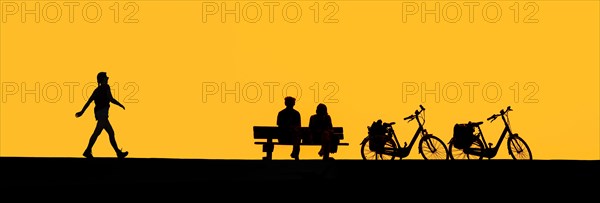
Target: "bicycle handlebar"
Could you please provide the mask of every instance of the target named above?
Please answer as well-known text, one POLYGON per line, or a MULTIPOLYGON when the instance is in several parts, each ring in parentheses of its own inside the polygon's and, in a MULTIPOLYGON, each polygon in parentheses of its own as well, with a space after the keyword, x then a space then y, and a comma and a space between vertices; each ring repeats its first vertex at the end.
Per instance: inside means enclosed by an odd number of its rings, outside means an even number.
POLYGON ((497 118, 497 117, 501 115, 499 114, 495 114, 493 115, 488 118, 486 119, 491 122, 497 118))
POLYGON ((511 107, 509 105, 506 110, 502 109, 501 111, 500 109, 500 114, 503 115, 506 113, 509 113, 507 112, 512 111, 511 107))
POLYGON ((487 119, 488 121, 493 122, 497 117, 502 116, 510 111, 512 111, 514 110, 510 107, 512 106, 508 106, 505 111, 504 109, 500 110, 500 114, 495 114, 491 116, 488 118, 487 119))
POLYGON ((414 116, 417 116, 425 110, 425 108, 421 105, 419 105, 420 109, 421 110, 415 110, 415 112, 414 116))
POLYGON ((409 120, 409 122, 416 118, 416 117, 422 113, 425 109, 422 105, 419 105, 420 109, 420 110, 418 109, 414 111, 416 112, 412 115, 405 117, 404 120, 409 120))

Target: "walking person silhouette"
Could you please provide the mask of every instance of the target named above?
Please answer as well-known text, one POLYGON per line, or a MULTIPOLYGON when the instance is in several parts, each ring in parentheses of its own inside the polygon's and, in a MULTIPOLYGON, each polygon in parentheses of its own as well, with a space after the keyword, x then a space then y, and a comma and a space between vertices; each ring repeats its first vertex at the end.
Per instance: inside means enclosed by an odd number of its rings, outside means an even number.
POLYGON ((108 114, 111 102, 119 106, 125 110, 125 107, 118 101, 113 97, 110 88, 108 84, 108 77, 106 72, 98 72, 97 77, 98 87, 94 91, 88 100, 83 107, 81 111, 76 113, 75 115, 77 118, 82 116, 92 101, 94 101, 95 105, 94 111, 96 120, 97 120, 96 126, 90 138, 88 145, 83 154, 84 157, 89 158, 93 158, 92 151, 93 146, 103 129, 108 133, 111 145, 115 151, 118 158, 125 158, 128 154, 127 150, 124 152, 120 149, 119 149, 115 138, 114 131, 111 124, 108 119, 108 114))

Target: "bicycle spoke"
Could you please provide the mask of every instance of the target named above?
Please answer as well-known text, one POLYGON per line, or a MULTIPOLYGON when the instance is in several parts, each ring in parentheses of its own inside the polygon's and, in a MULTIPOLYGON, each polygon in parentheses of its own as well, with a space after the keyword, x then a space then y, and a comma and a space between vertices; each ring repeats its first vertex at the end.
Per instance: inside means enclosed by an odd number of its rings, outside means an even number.
POLYGON ((420 147, 419 145, 423 158, 427 160, 430 159, 448 159, 449 155, 446 147, 440 139, 434 136, 429 136, 431 137, 427 137, 423 140, 421 140, 420 147))
POLYGON ((437 150, 435 146, 432 142, 431 139, 428 139, 426 143, 427 144, 427 148, 433 153, 435 153, 437 150))
POLYGON ((518 153, 522 153, 523 151, 523 149, 519 143, 515 140, 511 140, 512 146, 514 146, 516 152, 518 153))
POLYGON ((508 145, 509 154, 516 160, 531 160, 532 158, 531 152, 528 146, 523 139, 517 136, 513 137, 510 137, 509 140, 510 142, 507 143, 508 145))
POLYGON ((392 160, 395 158, 394 153, 396 149, 395 143, 391 142, 388 142, 392 140, 389 140, 385 145, 383 149, 377 150, 371 150, 370 147, 370 142, 368 141, 361 145, 361 154, 364 160, 392 160))

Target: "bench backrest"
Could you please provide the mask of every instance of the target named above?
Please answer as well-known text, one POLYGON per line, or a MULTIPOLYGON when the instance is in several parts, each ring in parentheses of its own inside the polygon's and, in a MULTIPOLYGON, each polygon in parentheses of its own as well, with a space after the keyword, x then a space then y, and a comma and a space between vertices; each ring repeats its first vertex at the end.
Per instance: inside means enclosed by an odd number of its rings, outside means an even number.
MULTIPOLYGON (((278 136, 279 130, 277 126, 255 126, 253 127, 254 135, 254 139, 270 139, 268 138, 274 139, 278 138, 278 136)), ((343 127, 333 127, 334 134, 335 134, 342 140, 344 139, 343 132, 343 127)), ((310 133, 310 131, 309 127, 301 127, 301 131, 302 135, 306 135, 310 133)))

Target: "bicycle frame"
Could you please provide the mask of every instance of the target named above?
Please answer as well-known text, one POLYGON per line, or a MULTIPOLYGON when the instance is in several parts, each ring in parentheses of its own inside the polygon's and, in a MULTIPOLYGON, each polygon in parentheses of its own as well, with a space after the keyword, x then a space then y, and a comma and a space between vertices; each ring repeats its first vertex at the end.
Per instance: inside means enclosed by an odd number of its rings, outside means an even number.
POLYGON ((475 148, 467 148, 463 150, 466 154, 470 154, 477 155, 483 157, 490 158, 490 159, 495 157, 503 141, 507 134, 509 137, 518 136, 518 134, 513 134, 513 133, 507 120, 505 117, 509 116, 505 113, 501 113, 500 115, 502 118, 503 122, 505 126, 499 138, 495 147, 491 147, 492 143, 487 144, 486 146, 486 141, 482 131, 479 125, 477 127, 479 131, 478 139, 482 141, 482 151, 480 151, 475 148))
POLYGON ((407 157, 410 153, 414 144, 421 133, 424 137, 426 134, 426 129, 424 129, 422 125, 419 122, 419 128, 417 129, 410 142, 407 147, 406 141, 405 143, 404 141, 404 146, 400 146, 400 143, 393 128, 389 130, 392 135, 394 140, 394 141, 398 147, 394 152, 392 152, 394 155, 402 158, 407 157))
MULTIPOLYGON (((419 118, 420 112, 417 110, 415 113, 415 119, 417 120, 418 126, 419 126, 407 147, 406 141, 405 143, 404 141, 404 146, 400 146, 400 142, 392 126, 393 124, 389 127, 389 131, 392 136, 394 141, 398 147, 395 151, 387 153, 387 151, 386 150, 386 154, 392 154, 401 158, 404 158, 408 156, 412 150, 412 148, 417 140, 420 136, 424 137, 429 135, 424 127, 424 122, 426 121, 421 122, 419 118)), ((421 153, 421 151, 418 152, 421 153)))

